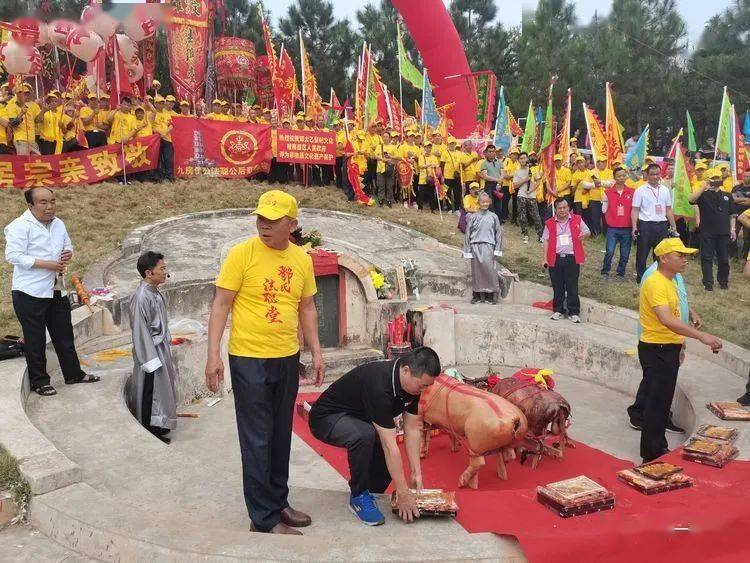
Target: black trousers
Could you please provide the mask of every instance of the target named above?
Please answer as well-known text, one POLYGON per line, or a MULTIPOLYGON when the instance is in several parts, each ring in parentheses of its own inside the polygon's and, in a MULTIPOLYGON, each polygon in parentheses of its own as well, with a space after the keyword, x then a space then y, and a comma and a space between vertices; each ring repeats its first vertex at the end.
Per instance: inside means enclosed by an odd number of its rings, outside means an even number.
POLYGON ((154 372, 148 372, 144 374, 142 397, 141 404, 141 423, 145 428, 152 430, 151 420, 153 400, 153 396, 154 372))
POLYGON ((452 202, 453 210, 456 211, 463 209, 462 194, 462 188, 460 178, 444 179, 444 181, 448 188, 448 199, 452 202))
POLYGON ((336 414, 320 417, 316 417, 313 410, 310 417, 309 423, 312 434, 321 441, 335 446, 346 448, 351 477, 349 483, 352 496, 357 496, 364 491, 379 494, 384 492, 392 480, 387 468, 384 452, 376 430, 372 424, 346 414, 336 414))
POLYGON ((636 266, 637 282, 640 283, 641 278, 647 267, 647 260, 649 255, 661 240, 668 237, 669 225, 667 221, 646 221, 638 220, 637 225, 638 233, 636 255, 636 266))
POLYGON ((47 141, 39 138, 38 144, 40 151, 41 155, 55 155, 56 141, 47 141))
POLYGON ((289 357, 268 359, 234 356, 230 355, 229 360, 242 462, 244 497, 250 518, 258 531, 268 531, 280 522, 281 511, 288 506, 288 482, 293 410, 299 384, 299 353, 289 357))
POLYGON ((340 189, 344 188, 343 180, 344 170, 344 156, 337 156, 335 160, 335 164, 334 166, 335 170, 336 182, 336 186, 340 189))
POLYGON ((74 342, 70 303, 67 297, 63 297, 59 291, 55 291, 52 298, 38 298, 14 289, 12 293, 13 306, 23 332, 24 349, 28 370, 31 390, 50 384, 50 377, 46 370, 46 338, 45 329, 49 332, 52 343, 58 357, 65 382, 72 382, 82 379, 85 375, 81 369, 74 342))
POLYGON ((174 149, 172 143, 162 139, 160 144, 159 163, 158 169, 160 178, 168 180, 174 180, 174 149))
POLYGON ((368 195, 372 195, 375 193, 376 185, 376 180, 377 160, 368 158, 366 160, 366 169, 363 178, 364 189, 365 188, 368 195))
POLYGON ((575 262, 575 258, 573 254, 561 255, 557 255, 555 266, 549 266, 549 274, 553 288, 553 311, 565 314, 567 309, 567 315, 580 315, 580 300, 578 292, 578 286, 580 271, 580 265, 575 262))
POLYGON ((497 182, 485 181, 484 190, 490 198, 491 204, 490 208, 497 216, 499 220, 502 220, 502 202, 504 198, 499 198, 495 193, 498 189, 497 182))
POLYGON ((643 372, 643 413, 640 452, 641 456, 645 462, 655 459, 665 453, 667 446, 665 431, 669 416, 670 408, 674 394, 679 368, 679 356, 682 344, 655 344, 639 342, 638 347, 639 358, 643 372))
POLYGON ((590 201, 589 203, 590 223, 588 223, 592 236, 596 236, 602 232, 602 201, 590 201))
POLYGON ((510 201, 511 203, 510 187, 507 185, 503 185, 501 189, 501 193, 503 194, 503 198, 501 200, 501 212, 499 217, 501 224, 508 220, 510 216, 510 201))
POLYGON ((102 131, 86 131, 85 135, 90 149, 99 147, 107 145, 107 138, 106 134, 102 131))
POLYGON ((724 286, 728 285, 729 277, 729 249, 730 235, 719 235, 708 233, 701 231, 700 236, 700 251, 702 275, 702 284, 707 287, 712 287, 714 282, 713 273, 713 262, 715 257, 717 264, 717 280, 720 286, 724 286))

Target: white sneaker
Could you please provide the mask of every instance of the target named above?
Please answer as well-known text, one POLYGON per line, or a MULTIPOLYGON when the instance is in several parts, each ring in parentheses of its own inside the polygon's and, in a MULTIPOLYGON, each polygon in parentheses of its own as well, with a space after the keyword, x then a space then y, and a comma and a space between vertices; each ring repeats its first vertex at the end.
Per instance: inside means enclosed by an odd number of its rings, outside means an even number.
POLYGON ((559 312, 555 312, 551 315, 550 319, 553 320, 560 320, 563 318, 563 314, 559 312))
POLYGON ((529 242, 529 238, 528 236, 524 236, 523 239, 523 243, 527 244, 529 242))
POLYGON ((580 323, 581 321, 580 317, 577 315, 571 315, 569 318, 570 321, 574 323, 580 323))

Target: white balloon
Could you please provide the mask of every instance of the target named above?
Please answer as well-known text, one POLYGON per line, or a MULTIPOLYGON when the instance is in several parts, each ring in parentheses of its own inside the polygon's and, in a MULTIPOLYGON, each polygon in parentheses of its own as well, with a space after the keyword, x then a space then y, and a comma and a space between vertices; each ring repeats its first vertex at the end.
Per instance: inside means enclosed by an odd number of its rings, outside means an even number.
POLYGON ((100 36, 92 31, 80 27, 77 29, 73 29, 68 35, 66 42, 67 49, 75 56, 87 62, 93 61, 104 49, 104 42, 100 36))
POLYGON ((44 46, 52 43, 49 34, 49 24, 42 22, 40 22, 39 33, 38 46, 44 46))
POLYGON ((28 45, 21 45, 10 39, 8 42, 0 46, 0 62, 5 69, 10 74, 23 74, 28 75, 37 74, 41 71, 42 65, 41 55, 36 47, 28 45))
POLYGON ((84 8, 81 17, 81 21, 87 29, 95 32, 106 41, 114 35, 117 29, 119 22, 114 18, 102 10, 101 6, 89 5, 84 8))
POLYGON ((59 19, 57 20, 53 20, 48 26, 48 30, 49 38, 52 44, 60 49, 67 50, 66 41, 67 43, 67 37, 70 32, 75 29, 80 29, 80 26, 75 22, 68 20, 59 19))
POLYGON ((138 51, 138 46, 136 42, 125 34, 116 34, 116 39, 119 52, 126 66, 131 65, 135 65, 139 62, 138 51))
POLYGON ((136 64, 130 65, 125 66, 128 76, 129 83, 134 83, 139 81, 143 77, 144 73, 144 67, 139 59, 136 64))

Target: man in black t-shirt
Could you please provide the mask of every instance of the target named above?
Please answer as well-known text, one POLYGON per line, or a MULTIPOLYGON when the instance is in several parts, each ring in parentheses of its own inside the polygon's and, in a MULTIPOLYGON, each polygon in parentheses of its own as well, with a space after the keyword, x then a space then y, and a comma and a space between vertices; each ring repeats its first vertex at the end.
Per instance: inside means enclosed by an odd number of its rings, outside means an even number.
POLYGON ((375 504, 372 493, 383 493, 393 479, 398 496, 399 513, 404 521, 410 522, 419 515, 416 504, 416 496, 410 489, 422 489, 420 454, 421 427, 418 417, 419 396, 441 372, 440 360, 435 351, 423 346, 403 356, 397 360, 372 362, 353 369, 332 384, 317 400, 310 411, 309 424, 313 435, 323 442, 347 449, 351 478, 349 482, 351 491, 349 508, 366 525, 378 525, 384 523, 384 517, 375 504), (403 413, 405 451, 410 470, 411 480, 407 482, 397 441, 394 418, 403 413))
POLYGON ((728 289, 729 267, 729 242, 735 239, 735 227, 736 211, 732 196, 721 189, 722 185, 721 172, 715 168, 705 174, 709 183, 704 183, 688 197, 691 204, 697 204, 700 212, 700 249, 703 278, 703 284, 706 291, 713 291, 713 262, 715 256, 717 263, 717 280, 721 289, 728 289))

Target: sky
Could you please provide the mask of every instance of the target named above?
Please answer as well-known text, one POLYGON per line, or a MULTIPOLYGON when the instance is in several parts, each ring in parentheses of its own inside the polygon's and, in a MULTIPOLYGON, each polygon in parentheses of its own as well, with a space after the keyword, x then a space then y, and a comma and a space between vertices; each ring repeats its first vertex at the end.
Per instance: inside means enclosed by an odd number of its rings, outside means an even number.
MULTIPOLYGON (((705 23, 713 16, 723 11, 731 5, 732 0, 677 0, 678 8, 688 27, 689 41, 694 44, 698 41, 705 23)), ((507 26, 520 25, 522 9, 534 9, 537 4, 537 0, 496 0, 500 20, 507 26)), ((599 15, 604 16, 609 12, 611 5, 611 0, 574 0, 579 23, 588 23, 598 10, 599 15)), ((338 18, 346 17, 355 22, 357 10, 371 2, 360 0, 328 0, 333 3, 338 18)), ((264 0, 264 4, 271 12, 274 21, 286 13, 288 7, 295 0, 264 0)), ((371 0, 378 3, 380 0, 371 0)))

